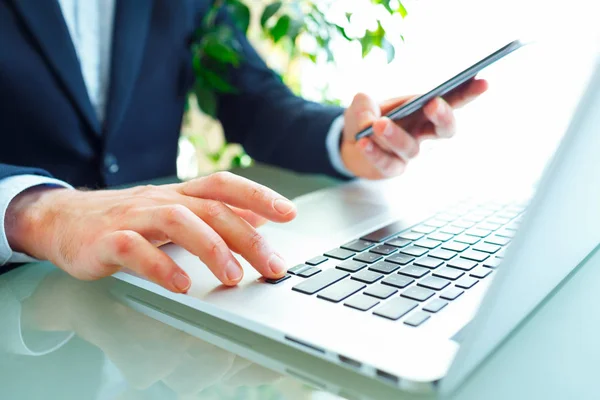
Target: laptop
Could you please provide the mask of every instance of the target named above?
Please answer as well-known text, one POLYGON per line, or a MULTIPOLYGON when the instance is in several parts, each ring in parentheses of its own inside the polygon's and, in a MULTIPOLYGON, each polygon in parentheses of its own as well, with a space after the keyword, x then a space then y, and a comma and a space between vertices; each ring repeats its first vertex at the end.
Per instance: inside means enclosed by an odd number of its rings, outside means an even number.
POLYGON ((194 283, 188 295, 173 294, 144 279, 121 272, 114 277, 129 284, 128 304, 143 311, 149 307, 161 312, 160 303, 168 300, 187 310, 178 317, 187 323, 210 331, 211 327, 195 321, 194 315, 208 315, 397 388, 419 392, 453 392, 490 353, 579 265, 600 245, 600 111, 600 66, 598 62, 558 150, 547 166, 534 194, 507 199, 502 195, 492 199, 473 198, 457 202, 424 215, 415 207, 408 208, 404 202, 370 203, 364 199, 380 194, 377 184, 350 184, 298 199, 299 220, 287 225, 266 225, 261 231, 293 266, 285 277, 277 281, 266 281, 244 262, 245 278, 236 288, 224 288, 196 257, 177 246, 169 245, 164 249, 190 276, 194 283), (160 301, 142 301, 140 293, 150 293, 160 301))

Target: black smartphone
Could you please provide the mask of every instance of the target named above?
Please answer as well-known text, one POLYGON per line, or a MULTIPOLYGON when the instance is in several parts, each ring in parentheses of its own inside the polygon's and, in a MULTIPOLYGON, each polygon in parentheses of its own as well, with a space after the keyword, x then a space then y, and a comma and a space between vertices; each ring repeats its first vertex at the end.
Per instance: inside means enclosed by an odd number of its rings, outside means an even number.
MULTIPOLYGON (((413 99, 389 112, 386 116, 391 119, 396 121, 408 116, 424 107, 428 102, 437 97, 443 96, 472 79, 482 70, 488 66, 523 46, 524 44, 518 40, 511 42, 488 56, 427 93, 413 99)), ((373 134, 372 126, 360 132, 356 136, 357 141, 364 137, 367 137, 373 134)))

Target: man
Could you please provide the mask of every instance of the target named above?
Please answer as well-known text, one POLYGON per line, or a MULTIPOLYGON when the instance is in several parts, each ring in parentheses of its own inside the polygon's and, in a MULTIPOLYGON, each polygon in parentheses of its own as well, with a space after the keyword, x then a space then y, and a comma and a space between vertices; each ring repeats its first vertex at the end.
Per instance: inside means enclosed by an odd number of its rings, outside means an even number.
MULTIPOLYGON (((192 283, 187 275, 157 245, 172 241, 198 256, 225 285, 234 285, 242 279, 242 268, 231 252, 239 253, 265 277, 274 278, 285 274, 285 262, 254 228, 265 221, 286 222, 295 218, 296 210, 290 201, 263 186, 223 172, 181 184, 110 191, 72 190, 72 186, 94 188, 123 184, 175 174, 177 143, 186 93, 193 82, 189 39, 209 6, 209 1, 179 0, 0 0, 0 209, 0 221, 4 221, 4 230, 0 229, 0 265, 32 258, 47 259, 79 279, 94 279, 110 275, 125 266, 172 291, 185 293, 192 283)), ((450 98, 431 101, 419 115, 408 118, 398 125, 380 116, 408 98, 394 99, 379 107, 367 95, 357 95, 348 110, 326 107, 295 97, 271 72, 239 31, 244 57, 241 67, 232 69, 230 79, 240 92, 219 97, 218 115, 229 141, 241 143, 256 160, 303 172, 372 179, 379 179, 400 174, 409 160, 417 155, 422 139, 452 136, 454 129, 453 107, 461 106, 487 90, 485 81, 474 80, 450 98), (373 123, 376 137, 355 142, 355 134, 373 123)), ((224 11, 218 17, 220 23, 232 25, 224 11)))

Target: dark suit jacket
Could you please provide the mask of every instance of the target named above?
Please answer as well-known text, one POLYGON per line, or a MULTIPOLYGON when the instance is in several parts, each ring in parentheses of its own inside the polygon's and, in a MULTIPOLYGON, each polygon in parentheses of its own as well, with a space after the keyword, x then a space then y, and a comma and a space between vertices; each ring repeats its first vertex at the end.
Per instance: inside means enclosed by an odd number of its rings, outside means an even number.
MULTIPOLYGON (((105 123, 100 125, 86 91, 77 56, 57 0, 0 0, 0 179, 17 174, 31 173, 50 174, 77 186, 104 187, 175 174, 178 139, 186 94, 194 81, 189 43, 192 33, 208 7, 209 0, 117 0, 116 5, 109 95, 105 123)), ((228 141, 242 144, 250 156, 257 160, 302 172, 336 175, 325 148, 325 137, 332 122, 342 111, 306 101, 293 95, 267 67, 241 33, 237 32, 243 47, 244 61, 241 67, 233 70, 231 80, 241 93, 220 96, 218 112, 228 141)), ((229 24, 227 15, 222 14, 219 19, 229 24)))

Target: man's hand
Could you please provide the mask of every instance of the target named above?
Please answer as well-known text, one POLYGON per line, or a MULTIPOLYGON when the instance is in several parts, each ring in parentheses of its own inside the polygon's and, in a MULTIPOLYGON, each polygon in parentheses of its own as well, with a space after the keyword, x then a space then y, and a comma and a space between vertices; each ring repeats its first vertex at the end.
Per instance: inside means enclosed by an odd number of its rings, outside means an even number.
POLYGON ((487 90, 487 81, 474 79, 448 95, 445 99, 437 98, 429 102, 422 110, 407 117, 396 124, 383 115, 413 98, 413 95, 390 100, 379 106, 365 94, 356 95, 350 107, 346 110, 344 119, 345 123, 341 149, 341 157, 347 169, 356 176, 369 179, 380 179, 392 177, 401 174, 404 170, 408 161, 418 155, 420 143, 426 139, 452 137, 455 131, 455 119, 452 111, 468 103, 487 90), (369 138, 364 138, 357 142, 355 138, 356 134, 372 124, 375 134, 369 138))
POLYGON ((11 203, 6 218, 7 234, 11 248, 40 259, 49 260, 76 278, 90 280, 108 276, 125 267, 175 292, 186 293, 191 284, 189 277, 175 262, 156 246, 169 242, 176 243, 200 258, 224 285, 235 285, 242 279, 243 271, 232 252, 240 254, 265 277, 276 278, 284 275, 286 266, 281 256, 276 253, 254 228, 267 220, 278 222, 288 222, 296 216, 296 209, 293 203, 266 187, 229 173, 222 172, 206 177, 174 185, 137 187, 133 189, 89 192, 64 189, 33 189, 20 195, 11 203))

